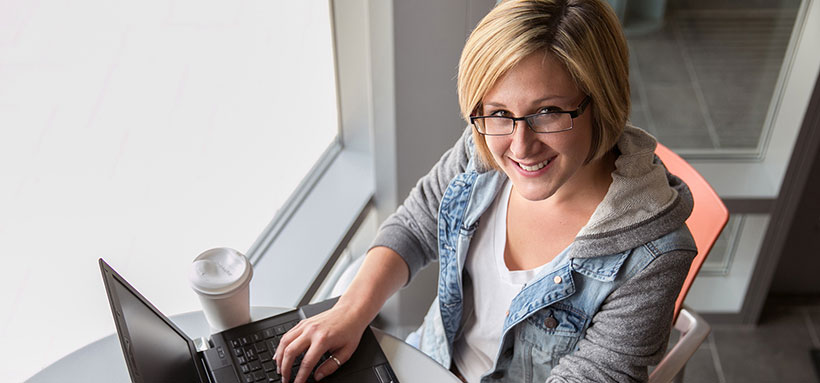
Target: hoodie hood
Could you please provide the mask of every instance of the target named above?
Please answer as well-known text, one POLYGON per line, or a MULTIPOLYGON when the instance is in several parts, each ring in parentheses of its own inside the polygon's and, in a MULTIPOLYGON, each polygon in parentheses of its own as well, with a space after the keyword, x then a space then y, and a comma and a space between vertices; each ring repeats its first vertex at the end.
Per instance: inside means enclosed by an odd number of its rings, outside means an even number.
POLYGON ((580 230, 568 255, 572 258, 588 258, 622 252, 636 247, 658 238, 681 227, 692 211, 693 201, 689 188, 677 177, 668 172, 662 162, 654 154, 657 143, 656 139, 641 129, 627 125, 616 146, 621 153, 614 163, 616 168, 612 175, 612 182, 607 193, 585 226, 580 230))

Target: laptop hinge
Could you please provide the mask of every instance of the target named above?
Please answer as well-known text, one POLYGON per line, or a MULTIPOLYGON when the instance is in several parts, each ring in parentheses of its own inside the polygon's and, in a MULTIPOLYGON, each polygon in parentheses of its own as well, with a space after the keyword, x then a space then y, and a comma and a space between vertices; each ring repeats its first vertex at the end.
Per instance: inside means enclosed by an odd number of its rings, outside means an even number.
POLYGON ((208 339, 204 337, 200 337, 193 340, 195 347, 195 348, 197 352, 202 352, 210 348, 212 346, 211 345, 208 339))

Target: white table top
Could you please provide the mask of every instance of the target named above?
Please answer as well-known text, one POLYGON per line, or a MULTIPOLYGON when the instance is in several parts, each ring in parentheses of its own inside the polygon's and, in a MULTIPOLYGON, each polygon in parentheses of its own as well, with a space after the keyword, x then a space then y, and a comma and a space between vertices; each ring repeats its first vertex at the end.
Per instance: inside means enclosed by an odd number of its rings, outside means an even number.
MULTIPOLYGON (((128 382, 129 376, 117 335, 112 334, 88 345, 55 362, 32 377, 26 382, 81 382, 85 383, 104 382, 128 382)), ((454 376, 446 369, 423 353, 399 339, 378 329, 372 328, 376 337, 400 382, 406 383, 421 382, 460 383, 459 379, 454 376)), ((172 316, 171 320, 192 338, 207 336, 210 330, 202 312, 198 311, 172 316)), ((286 310, 281 308, 253 307, 251 315, 255 320, 271 316, 286 310)))

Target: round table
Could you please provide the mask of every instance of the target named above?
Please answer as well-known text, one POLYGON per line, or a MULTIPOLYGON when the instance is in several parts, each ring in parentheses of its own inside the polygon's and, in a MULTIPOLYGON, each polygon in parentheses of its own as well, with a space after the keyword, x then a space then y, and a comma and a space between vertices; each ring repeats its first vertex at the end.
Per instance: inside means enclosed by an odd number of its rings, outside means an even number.
MULTIPOLYGON (((129 382, 129 376, 118 337, 112 334, 75 351, 52 364, 30 378, 27 382, 79 382, 88 383, 129 382)), ((460 383, 460 380, 439 364, 420 351, 399 339, 376 328, 372 328, 377 339, 392 367, 399 381, 406 383, 425 381, 447 383, 460 383)), ((210 334, 210 330, 202 312, 198 311, 172 316, 171 320, 193 339, 210 334)), ((282 308, 262 307, 252 307, 251 315, 254 320, 265 318, 287 310, 282 308)))

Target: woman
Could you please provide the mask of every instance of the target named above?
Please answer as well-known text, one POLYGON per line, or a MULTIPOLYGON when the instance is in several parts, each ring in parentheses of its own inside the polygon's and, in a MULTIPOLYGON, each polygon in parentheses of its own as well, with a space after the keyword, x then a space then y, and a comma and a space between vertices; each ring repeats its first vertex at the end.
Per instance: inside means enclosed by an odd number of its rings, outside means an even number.
POLYGON ((398 211, 385 222, 354 281, 333 309, 303 322, 286 334, 275 354, 277 365, 290 365, 301 352, 306 352, 295 382, 302 383, 325 351, 333 355, 316 369, 316 380, 328 375, 350 357, 364 330, 386 300, 424 266, 435 259, 440 261, 439 292, 423 323, 407 340, 468 382, 626 382, 647 380, 647 366, 657 363, 665 352, 676 298, 696 250, 685 224, 693 203, 687 187, 654 157, 655 139, 626 123, 630 108, 627 46, 617 19, 608 5, 598 0, 503 1, 480 22, 467 41, 459 64, 458 87, 461 112, 471 126, 416 187, 398 211))

